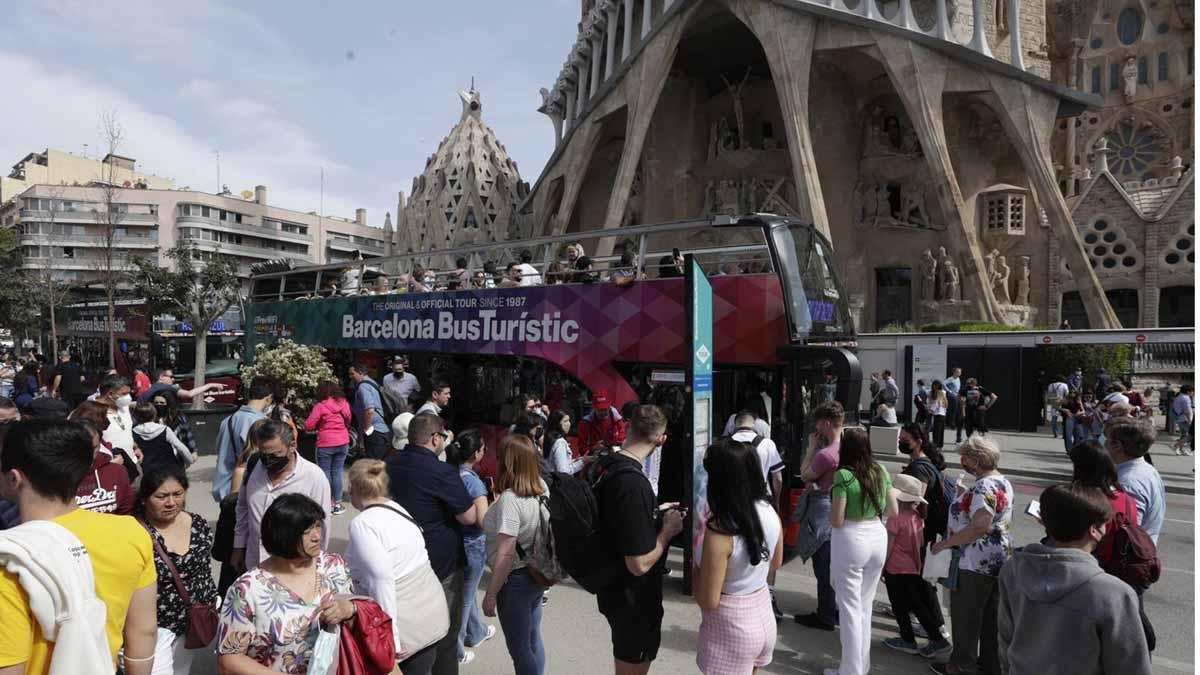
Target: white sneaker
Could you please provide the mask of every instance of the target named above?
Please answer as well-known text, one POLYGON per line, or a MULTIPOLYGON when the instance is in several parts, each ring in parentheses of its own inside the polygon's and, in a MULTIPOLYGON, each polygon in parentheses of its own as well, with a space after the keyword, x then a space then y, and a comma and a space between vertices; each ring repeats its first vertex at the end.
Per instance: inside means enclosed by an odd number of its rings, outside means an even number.
POLYGON ((469 664, 475 660, 476 656, 474 652, 469 650, 465 651, 463 657, 459 661, 459 666, 464 666, 469 664))
POLYGON ((480 645, 496 636, 497 632, 495 625, 487 624, 487 632, 484 638, 474 645, 471 645, 472 648, 478 647, 480 645))

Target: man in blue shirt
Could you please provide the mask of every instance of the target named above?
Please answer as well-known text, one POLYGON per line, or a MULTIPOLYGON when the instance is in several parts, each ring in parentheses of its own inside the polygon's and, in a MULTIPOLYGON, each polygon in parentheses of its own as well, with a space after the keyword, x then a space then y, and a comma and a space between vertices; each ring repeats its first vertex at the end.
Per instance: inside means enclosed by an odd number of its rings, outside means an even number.
POLYGON ((463 614, 455 608, 463 607, 465 561, 461 525, 476 524, 476 513, 473 502, 458 474, 458 468, 437 458, 445 448, 447 434, 441 417, 424 412, 415 416, 410 422, 408 431, 409 445, 386 459, 390 491, 393 499, 407 510, 421 528, 431 565, 441 582, 450 608, 451 623, 448 633, 436 646, 437 657, 432 673, 458 673, 457 641, 463 614))
POLYGON ((380 387, 367 374, 365 366, 357 364, 350 367, 349 373, 355 384, 355 392, 353 410, 363 437, 364 451, 367 458, 384 460, 391 448, 390 429, 384 415, 380 387))
POLYGON ((961 385, 961 368, 952 368, 951 375, 942 382, 946 393, 948 406, 946 425, 956 428, 956 443, 960 443, 962 439, 962 419, 959 400, 961 385))
POLYGON ((1165 490, 1160 474, 1145 458, 1156 436, 1154 429, 1147 423, 1128 417, 1116 417, 1111 419, 1105 429, 1105 447, 1117 465, 1119 483, 1123 489, 1135 502, 1141 526, 1156 544, 1164 521, 1166 504, 1165 490))
POLYGON ((248 395, 250 400, 220 425, 217 441, 217 451, 218 455, 212 489, 212 496, 218 503, 230 495, 232 474, 239 456, 244 448, 250 427, 257 421, 266 417, 264 411, 273 401, 273 392, 277 385, 273 377, 259 376, 251 382, 248 395))

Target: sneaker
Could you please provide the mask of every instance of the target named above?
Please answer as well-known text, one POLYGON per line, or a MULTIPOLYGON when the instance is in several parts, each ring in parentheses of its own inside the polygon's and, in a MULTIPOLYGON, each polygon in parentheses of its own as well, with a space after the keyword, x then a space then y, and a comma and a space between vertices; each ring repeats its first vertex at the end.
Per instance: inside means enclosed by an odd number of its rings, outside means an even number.
POLYGON ((883 645, 891 649, 908 654, 917 655, 921 651, 915 642, 907 641, 899 637, 883 639, 883 645))
POLYGON ((929 636, 922 625, 918 624, 914 625, 913 628, 914 635, 919 638, 929 639, 929 636))
POLYGON ((545 590, 542 595, 541 604, 544 607, 548 605, 549 599, 549 590, 545 590))
POLYGON ((339 515, 345 513, 347 509, 342 503, 339 502, 334 504, 331 510, 332 515, 339 515))
POLYGON ((796 623, 806 627, 831 632, 835 629, 835 626, 826 622, 814 612, 804 615, 795 615, 794 619, 796 623))
POLYGON ((471 645, 466 645, 471 648, 475 648, 481 645, 485 642, 493 638, 497 633, 496 625, 486 624, 487 632, 485 636, 476 643, 471 645))
POLYGON ((468 665, 474 661, 476 657, 475 653, 471 651, 465 651, 463 655, 459 660, 459 665, 462 666, 468 665))
POLYGON ((947 655, 953 650, 952 644, 944 639, 935 641, 931 641, 919 649, 919 655, 927 659, 933 659, 947 655))

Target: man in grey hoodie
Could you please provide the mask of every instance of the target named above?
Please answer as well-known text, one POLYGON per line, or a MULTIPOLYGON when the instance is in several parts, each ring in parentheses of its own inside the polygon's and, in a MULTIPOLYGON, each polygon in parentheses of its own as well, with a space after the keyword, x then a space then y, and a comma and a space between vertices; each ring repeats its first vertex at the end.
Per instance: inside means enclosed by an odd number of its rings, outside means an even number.
POLYGON ((1150 656, 1139 615, 1137 596, 1129 585, 1102 570, 1092 553, 1104 535, 1106 525, 1113 513, 1105 495, 1100 490, 1072 484, 1051 486, 1041 494, 1041 518, 1051 545, 1032 544, 1016 552, 1000 572, 1000 600, 998 624, 1002 672, 1017 675, 1151 675, 1150 656))

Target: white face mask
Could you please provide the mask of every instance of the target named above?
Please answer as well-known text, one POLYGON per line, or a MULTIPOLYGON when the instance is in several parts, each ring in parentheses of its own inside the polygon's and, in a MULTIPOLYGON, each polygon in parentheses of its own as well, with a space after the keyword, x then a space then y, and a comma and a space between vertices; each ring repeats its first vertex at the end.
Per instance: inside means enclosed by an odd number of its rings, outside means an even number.
POLYGON ((133 400, 131 395, 127 394, 120 397, 114 401, 118 408, 123 409, 129 408, 132 404, 133 400))

